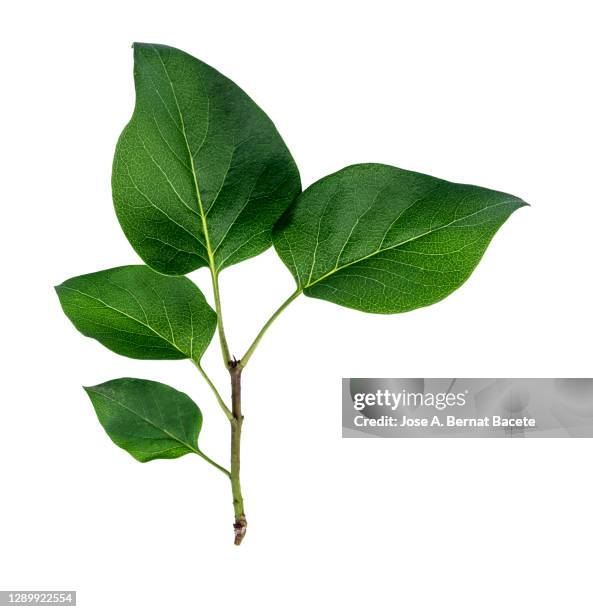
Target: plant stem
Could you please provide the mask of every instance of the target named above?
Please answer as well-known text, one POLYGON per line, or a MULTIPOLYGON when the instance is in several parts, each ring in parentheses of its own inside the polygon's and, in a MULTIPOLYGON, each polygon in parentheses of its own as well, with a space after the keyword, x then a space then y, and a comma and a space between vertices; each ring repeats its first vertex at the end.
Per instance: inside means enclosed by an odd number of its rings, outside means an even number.
POLYGON ((217 390, 200 366, 198 367, 213 390, 221 406, 229 418, 231 426, 231 469, 229 475, 231 482, 231 488, 233 497, 234 517, 234 545, 240 545, 245 535, 247 526, 240 483, 240 448, 243 417, 241 410, 241 375, 242 367, 240 363, 231 357, 224 329, 218 278, 211 250, 209 248, 209 255, 210 267, 221 349, 224 363, 229 371, 231 378, 232 404, 232 411, 229 411, 217 390))
POLYGON ((230 475, 233 500, 235 522, 234 523, 235 539, 234 541, 235 545, 240 545, 246 533, 247 523, 245 515, 244 506, 240 482, 240 454, 241 434, 243 421, 243 417, 241 409, 241 378, 242 366, 240 362, 233 361, 229 370, 231 378, 232 400, 232 409, 233 419, 231 422, 231 471, 230 475))
POLYGON ((241 360, 241 367, 244 368, 267 330, 281 313, 302 293, 302 289, 297 289, 294 293, 290 295, 272 315, 266 322, 241 360))
POLYGON ((213 392, 216 398, 219 405, 229 420, 232 421, 233 417, 232 412, 231 412, 222 398, 218 390, 212 381, 206 373, 199 362, 193 361, 194 364, 202 375, 205 380, 213 392))
POLYGON ((246 533, 247 526, 240 480, 241 440, 243 417, 241 406, 241 377, 242 371, 267 330, 275 320, 302 291, 300 288, 288 297, 266 322, 247 351, 243 359, 239 361, 231 357, 224 329, 218 280, 218 276, 211 260, 210 266, 215 304, 218 321, 219 336, 224 362, 230 373, 232 402, 230 411, 222 399, 217 389, 198 362, 194 362, 215 395, 219 404, 229 419, 231 426, 231 468, 230 473, 218 466, 230 476, 233 499, 235 545, 240 545, 246 533))
POLYGON ((219 337, 224 362, 226 367, 230 368, 231 357, 224 329, 221 304, 220 294, 218 280, 218 274, 215 270, 213 261, 211 261, 210 267, 215 305, 218 323, 219 337))

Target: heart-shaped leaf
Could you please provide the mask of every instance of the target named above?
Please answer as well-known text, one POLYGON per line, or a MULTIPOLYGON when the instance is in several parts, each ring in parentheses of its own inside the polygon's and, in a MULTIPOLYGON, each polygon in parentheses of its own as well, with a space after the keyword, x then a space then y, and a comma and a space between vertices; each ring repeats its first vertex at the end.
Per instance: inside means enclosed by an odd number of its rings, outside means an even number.
POLYGON ((178 359, 189 358, 198 362, 209 344, 216 328, 216 315, 197 286, 185 277, 172 277, 161 275, 144 265, 114 268, 69 279, 56 288, 64 312, 82 334, 94 338, 116 353, 138 359, 178 359))
POLYGON ((113 442, 142 463, 155 459, 167 459, 179 457, 191 452, 202 455, 198 447, 198 438, 202 424, 202 414, 198 406, 185 394, 169 386, 154 381, 130 378, 121 378, 90 387, 85 387, 101 424, 113 442))
POLYGON ((441 300, 463 284, 475 268, 495 233, 514 210, 527 204, 517 197, 475 186, 452 183, 425 175, 379 164, 361 164, 348 167, 317 182, 304 191, 274 229, 274 244, 278 254, 293 274, 299 289, 306 295, 363 311, 378 313, 399 313, 429 305, 441 300))
POLYGON ((261 253, 272 244, 271 232, 273 225, 301 190, 298 170, 293 159, 270 119, 237 85, 209 66, 182 51, 162 45, 134 43, 136 104, 132 118, 121 135, 115 153, 112 181, 114 202, 119 221, 130 243, 147 264, 156 270, 168 274, 183 274, 203 266, 209 266, 216 271, 261 253))

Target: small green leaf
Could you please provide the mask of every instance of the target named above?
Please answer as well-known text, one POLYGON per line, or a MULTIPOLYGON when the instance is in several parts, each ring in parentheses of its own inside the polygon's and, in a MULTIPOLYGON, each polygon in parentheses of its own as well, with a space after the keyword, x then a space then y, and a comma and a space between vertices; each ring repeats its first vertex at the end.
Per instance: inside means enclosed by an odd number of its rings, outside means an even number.
POLYGON ((272 245, 271 231, 274 224, 301 190, 299 173, 293 159, 270 119, 237 85, 203 62, 177 49, 161 45, 134 43, 136 104, 132 118, 120 136, 115 153, 112 181, 114 204, 119 221, 130 243, 148 265, 165 274, 184 274, 204 265, 217 271, 260 253, 272 245))
POLYGON ((112 380, 92 387, 85 387, 100 422, 108 435, 115 444, 125 450, 141 463, 156 459, 169 459, 179 457, 191 452, 201 454, 198 447, 198 438, 202 424, 202 414, 198 406, 185 394, 169 386, 149 380, 126 378, 112 380))
POLYGON ((212 339, 216 326, 216 315, 197 286, 185 277, 167 277, 156 272, 144 265, 119 267, 72 278, 55 287, 64 312, 81 333, 97 340, 116 353, 138 359, 180 359, 189 358, 198 362, 212 339))
POLYGON ((511 195, 474 186, 449 182, 425 175, 379 164, 361 164, 348 167, 322 179, 305 190, 279 222, 274 231, 274 245, 279 255, 293 275, 299 288, 306 295, 363 311, 378 313, 399 313, 430 305, 446 297, 465 282, 475 268, 495 233, 513 211, 527 204, 511 195))

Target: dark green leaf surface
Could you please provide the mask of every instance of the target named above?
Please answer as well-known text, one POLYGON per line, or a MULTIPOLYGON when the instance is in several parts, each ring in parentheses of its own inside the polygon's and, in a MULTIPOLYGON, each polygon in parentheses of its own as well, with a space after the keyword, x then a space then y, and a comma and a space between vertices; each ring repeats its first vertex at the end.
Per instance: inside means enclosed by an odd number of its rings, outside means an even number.
POLYGON ((198 362, 211 340, 216 327, 216 315, 198 288, 188 278, 163 276, 144 265, 119 267, 69 279, 56 288, 64 312, 82 334, 93 338, 118 354, 139 359, 177 359, 190 358, 198 362))
POLYGON ((130 243, 148 265, 165 274, 183 274, 209 264, 217 271, 258 254, 270 246, 272 226, 300 191, 300 177, 295 163, 273 124, 260 108, 234 83, 209 66, 180 50, 160 45, 134 43, 136 104, 132 118, 120 137, 115 153, 112 181, 114 203, 120 223, 130 243))
POLYGON ((527 204, 515 196, 479 187, 449 182, 425 175, 379 164, 361 164, 348 167, 317 182, 305 190, 274 229, 274 245, 281 258, 293 274, 299 288, 306 295, 367 312, 382 313, 404 312, 435 303, 453 292, 470 276, 496 232, 513 211, 527 204))
POLYGON ((143 379, 121 378, 90 387, 85 387, 101 424, 114 443, 129 453, 140 462, 145 462, 155 459, 167 459, 179 457, 191 452, 200 454, 198 447, 198 437, 202 424, 202 415, 200 409, 187 395, 161 383, 143 379))

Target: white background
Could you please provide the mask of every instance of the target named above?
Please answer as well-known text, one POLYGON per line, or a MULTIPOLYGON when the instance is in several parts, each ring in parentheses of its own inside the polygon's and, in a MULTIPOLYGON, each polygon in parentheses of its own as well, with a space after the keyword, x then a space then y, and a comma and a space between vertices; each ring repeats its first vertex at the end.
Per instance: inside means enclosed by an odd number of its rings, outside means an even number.
MULTIPOLYGON (((307 610, 591 610, 592 440, 341 440, 340 377, 591 376, 592 145, 591 21, 586 2, 507 1, 315 2, 144 1, 140 2, 22 2, 2 5, 2 126, 2 384, 0 434, 0 589, 78 589, 81 610, 307 610), (398 316, 372 316, 302 297, 277 321, 245 372, 244 489, 250 529, 242 547, 233 548, 231 496, 224 478, 196 456, 141 465, 112 444, 103 432, 81 387, 124 375, 158 379, 192 394, 204 411, 203 449, 225 462, 229 438, 225 419, 189 362, 141 362, 120 357, 78 334, 62 314, 52 286, 74 275, 139 261, 118 227, 110 197, 110 169, 114 144, 133 107, 131 42, 135 40, 166 43, 184 49, 218 68, 247 90, 272 117, 299 164, 304 185, 353 162, 376 161, 510 192, 530 201, 500 231, 470 281, 439 305, 398 316)), ((241 354, 265 319, 292 290, 292 278, 272 251, 223 272, 221 279, 226 322, 234 353, 241 354)), ((228 384, 214 344, 204 363, 221 386, 228 384)), ((191 275, 210 296, 205 270, 191 275)))

